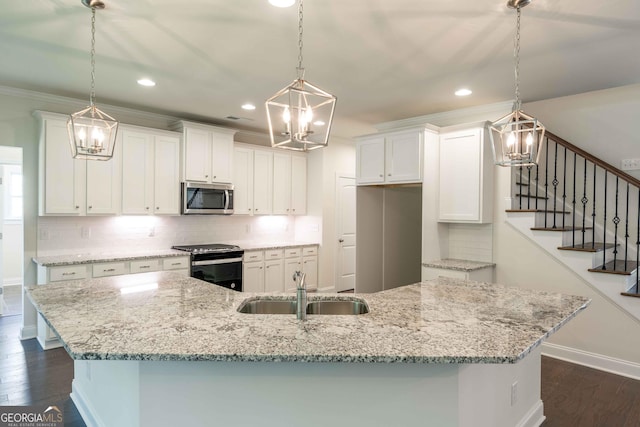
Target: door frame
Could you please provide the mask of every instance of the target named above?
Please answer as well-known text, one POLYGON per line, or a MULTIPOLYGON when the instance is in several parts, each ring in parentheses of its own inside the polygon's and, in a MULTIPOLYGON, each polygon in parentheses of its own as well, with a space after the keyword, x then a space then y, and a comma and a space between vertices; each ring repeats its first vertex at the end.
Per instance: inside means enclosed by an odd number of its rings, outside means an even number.
MULTIPOLYGON (((338 233, 338 228, 340 213, 340 191, 339 193, 340 178, 352 179, 354 186, 357 186, 356 177, 354 173, 336 172, 335 177, 335 183, 334 222, 333 242, 334 252, 334 289, 337 293, 337 286, 339 282, 339 261, 340 253, 338 241, 339 238, 338 233)), ((354 285, 354 293, 355 291, 355 283, 354 285)))

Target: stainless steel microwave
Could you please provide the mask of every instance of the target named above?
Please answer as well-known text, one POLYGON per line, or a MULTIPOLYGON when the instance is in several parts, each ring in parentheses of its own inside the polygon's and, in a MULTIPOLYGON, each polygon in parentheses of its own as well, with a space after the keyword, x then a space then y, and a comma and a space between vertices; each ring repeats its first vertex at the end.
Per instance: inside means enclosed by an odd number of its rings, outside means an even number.
POLYGON ((228 215, 233 214, 233 198, 234 186, 231 184, 218 183, 214 184, 207 184, 191 182, 183 182, 181 195, 182 203, 182 214, 187 215, 192 214, 205 215, 209 214, 222 215, 228 215))

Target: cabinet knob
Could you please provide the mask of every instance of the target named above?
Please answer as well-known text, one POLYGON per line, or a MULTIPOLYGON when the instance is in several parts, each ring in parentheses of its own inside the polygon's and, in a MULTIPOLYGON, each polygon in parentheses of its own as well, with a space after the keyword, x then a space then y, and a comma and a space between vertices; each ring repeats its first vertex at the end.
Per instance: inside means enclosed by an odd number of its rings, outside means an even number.
POLYGON ((214 175, 213 178, 216 179, 218 177, 214 175))
POLYGON ((341 244, 342 243, 344 242, 344 238, 343 240, 342 238, 338 240, 341 244))
POLYGON ((255 209, 256 213, 258 210, 256 207, 255 209))
POLYGON ((389 172, 388 176, 392 176, 391 172, 390 174, 389 172))
POLYGON ((208 178, 209 176, 210 175, 205 175, 205 178, 208 178))
POLYGON ((79 209, 79 206, 77 205, 76 204, 75 209, 79 209))
POLYGON ((159 210, 161 208, 157 207, 156 206, 156 210, 159 210))
POLYGON ((145 207, 146 210, 149 210, 149 207, 145 207))
POLYGON ((385 175, 381 174, 378 176, 382 178, 382 177, 385 175))
POLYGON ((92 208, 91 204, 89 207, 88 205, 88 209, 92 209, 92 208))

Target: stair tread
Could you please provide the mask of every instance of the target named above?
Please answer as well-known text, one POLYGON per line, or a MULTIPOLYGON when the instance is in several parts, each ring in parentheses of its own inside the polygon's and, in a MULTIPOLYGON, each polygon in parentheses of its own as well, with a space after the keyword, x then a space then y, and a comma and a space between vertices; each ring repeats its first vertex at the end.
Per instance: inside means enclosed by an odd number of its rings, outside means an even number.
POLYGON ((636 293, 622 292, 621 295, 626 296, 634 297, 639 298, 640 298, 640 293, 636 293))
POLYGON ((534 199, 548 200, 549 198, 550 197, 540 196, 530 195, 518 193, 519 194, 515 194, 515 197, 520 197, 534 199))
MULTIPOLYGON (((568 250, 584 252, 600 252, 606 249, 612 248, 617 245, 611 243, 603 244, 602 242, 598 242, 594 243, 589 242, 582 244, 577 244, 572 246, 568 246, 558 247, 559 250, 568 250)), ((619 244, 616 246, 620 246, 619 244)))
POLYGON ((544 228, 546 227, 532 227, 531 230, 538 231, 553 231, 557 232, 572 231, 578 231, 589 230, 593 227, 577 228, 569 226, 564 226, 566 227, 558 227, 554 228, 550 227, 544 228))
POLYGON ((631 275, 632 272, 636 270, 637 264, 635 261, 627 260, 625 269, 625 260, 618 260, 616 261, 611 261, 601 266, 594 268, 588 269, 588 271, 593 272, 614 274, 625 275, 631 275))
POLYGON ((569 214, 572 212, 568 211, 553 210, 535 209, 507 209, 506 212, 525 212, 546 213, 550 213, 555 214, 553 213, 562 214, 569 214))

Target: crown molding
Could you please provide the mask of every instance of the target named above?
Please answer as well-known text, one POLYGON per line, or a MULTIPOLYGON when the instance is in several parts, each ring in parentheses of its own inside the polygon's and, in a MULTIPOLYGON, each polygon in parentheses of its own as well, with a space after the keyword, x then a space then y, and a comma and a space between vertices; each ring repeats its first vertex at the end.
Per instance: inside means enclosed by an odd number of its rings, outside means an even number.
POLYGON ((513 103, 512 101, 497 103, 471 107, 409 118, 395 121, 385 122, 375 125, 375 128, 379 131, 383 131, 429 125, 433 125, 439 127, 443 127, 461 124, 469 122, 479 122, 494 117, 500 117, 512 109, 513 103))

